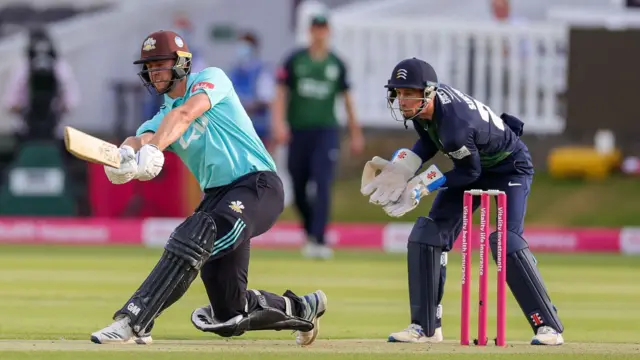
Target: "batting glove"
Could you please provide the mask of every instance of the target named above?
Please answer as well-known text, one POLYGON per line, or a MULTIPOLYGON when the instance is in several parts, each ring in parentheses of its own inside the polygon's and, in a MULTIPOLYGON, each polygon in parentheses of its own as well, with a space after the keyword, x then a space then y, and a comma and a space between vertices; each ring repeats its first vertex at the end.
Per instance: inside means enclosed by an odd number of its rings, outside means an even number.
POLYGON ((164 154, 156 145, 146 144, 141 147, 137 155, 138 171, 136 178, 141 181, 147 181, 156 177, 161 171, 164 164, 164 154))
POLYGON ((128 182, 135 178, 138 172, 138 165, 136 161, 136 155, 132 147, 124 145, 119 148, 120 158, 120 167, 116 168, 105 165, 104 167, 105 173, 110 182, 114 184, 123 184, 128 182))

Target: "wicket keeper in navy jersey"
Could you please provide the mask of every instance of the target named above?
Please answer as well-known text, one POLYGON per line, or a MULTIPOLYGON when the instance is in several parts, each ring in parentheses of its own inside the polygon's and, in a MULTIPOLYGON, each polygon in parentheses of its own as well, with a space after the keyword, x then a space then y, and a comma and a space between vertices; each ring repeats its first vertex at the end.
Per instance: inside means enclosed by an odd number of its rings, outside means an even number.
MULTIPOLYGON (((396 120, 411 122, 419 137, 412 149, 399 149, 389 162, 378 157, 371 161, 383 162, 381 173, 366 182, 363 174, 362 194, 370 197, 370 202, 382 206, 389 216, 400 217, 417 206, 421 197, 440 188, 428 216, 418 218, 408 239, 408 268, 411 323, 406 329, 389 335, 389 342, 414 342, 423 343, 444 341, 441 325, 443 292, 446 275, 447 254, 461 230, 464 191, 469 189, 500 190, 507 194, 507 283, 530 324, 534 334, 531 345, 559 345, 563 343, 563 326, 551 301, 536 265, 536 261, 523 237, 523 223, 533 175, 533 166, 528 149, 519 137, 523 130, 523 122, 508 114, 497 115, 486 105, 454 88, 439 82, 435 70, 423 60, 414 58, 404 60, 396 65, 386 86, 388 93, 388 103, 396 120), (453 169, 445 173, 434 184, 426 175, 431 170, 415 175, 422 165, 433 157, 439 150, 453 161, 453 169), (414 191, 421 184, 427 192, 414 191)), ((496 260, 497 233, 488 236, 492 253, 496 260)), ((474 198, 473 211, 479 206, 479 198, 474 198)))

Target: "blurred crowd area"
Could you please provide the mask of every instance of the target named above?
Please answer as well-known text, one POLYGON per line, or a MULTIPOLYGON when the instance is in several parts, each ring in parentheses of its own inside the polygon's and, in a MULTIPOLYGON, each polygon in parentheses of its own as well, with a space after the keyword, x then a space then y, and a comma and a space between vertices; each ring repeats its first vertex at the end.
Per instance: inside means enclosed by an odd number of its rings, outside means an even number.
MULTIPOLYGON (((334 27, 333 16, 343 9, 362 8, 362 23, 378 23, 369 12, 396 2, 394 13, 387 13, 384 18, 422 20, 424 33, 440 37, 439 22, 464 27, 467 20, 517 27, 518 34, 536 33, 544 24, 569 26, 569 22, 591 21, 594 13, 634 17, 640 2, 632 0, 537 1, 515 0, 398 1, 336 0, 317 1, 285 0, 237 0, 232 10, 211 0, 205 13, 195 1, 172 7, 160 23, 146 19, 134 27, 124 17, 119 27, 131 26, 130 37, 106 38, 100 32, 115 33, 101 14, 126 14, 127 5, 134 9, 133 2, 92 0, 80 3, 60 0, 20 1, 0 1, 0 53, 13 53, 18 36, 23 36, 19 57, 4 68, 0 157, 0 215, 87 216, 127 217, 132 216, 179 216, 190 211, 202 196, 196 184, 175 156, 168 154, 163 176, 145 185, 133 184, 116 188, 108 183, 100 166, 85 163, 66 153, 62 138, 63 126, 71 125, 117 144, 158 111, 164 99, 146 92, 136 75, 132 62, 145 35, 161 28, 175 31, 185 39, 193 53, 192 72, 211 66, 222 68, 229 75, 261 139, 277 161, 292 200, 294 189, 305 192, 309 185, 321 181, 331 183, 343 177, 357 178, 363 162, 373 155, 389 156, 398 146, 410 146, 415 136, 398 124, 380 125, 388 115, 377 110, 384 107, 384 78, 370 84, 367 74, 383 58, 391 64, 402 59, 381 52, 380 57, 360 54, 357 40, 353 49, 345 49, 348 30, 343 21, 334 27), (336 54, 339 60, 323 69, 328 81, 336 81, 338 87, 324 103, 330 105, 326 116, 338 120, 308 124, 304 118, 288 119, 286 110, 274 120, 274 107, 288 102, 293 91, 285 80, 292 55, 300 49, 332 51, 336 32, 341 36, 342 46, 336 54), (83 21, 97 21, 92 34, 59 30, 68 24, 80 27, 83 21), (324 145, 331 162, 315 163, 299 153, 311 154, 324 145), (321 172, 323 179, 305 178, 295 173, 321 172), (169 188, 175 189, 175 196, 157 197, 169 188), (552 12, 544 9, 551 3, 562 7, 552 12), (81 39, 88 38, 86 50, 79 45, 81 39), (319 138, 337 143, 328 147, 319 138), (128 52, 119 52, 127 44, 128 52)), ((588 65, 569 52, 585 51, 569 42, 557 50, 566 63, 556 75, 557 85, 539 84, 553 89, 553 107, 543 95, 534 95, 534 106, 550 108, 553 115, 563 119, 561 131, 538 131, 534 128, 530 145, 540 167, 560 176, 573 175, 600 179, 620 170, 629 173, 638 172, 636 142, 625 140, 637 137, 633 110, 619 108, 614 102, 598 107, 597 94, 607 91, 610 99, 625 100, 629 89, 622 89, 624 76, 610 74, 615 65, 604 63, 608 55, 598 56, 601 70, 586 76, 576 64, 588 65), (572 113, 572 93, 575 89, 580 114, 589 112, 594 119, 572 113), (580 79, 571 79, 571 72, 583 74, 580 79)), ((463 77, 443 70, 443 81, 479 97, 492 95, 494 73, 475 74, 483 65, 505 55, 499 66, 509 66, 509 54, 482 56, 480 47, 455 53, 468 59, 470 72, 463 77)), ((539 43, 518 40, 519 61, 526 66, 533 53, 539 62, 556 55, 539 43)), ((634 39, 639 21, 630 27, 608 23, 594 26, 604 33, 576 36, 577 42, 589 43, 588 36, 602 40, 592 46, 611 44, 604 32, 630 28, 627 39, 634 39)), ((396 42, 411 50, 414 38, 388 34, 390 44, 396 42)), ((306 82, 306 92, 323 93, 322 84, 306 82)), ((628 63, 639 57, 634 48, 625 50, 628 63)), ((420 56, 440 67, 444 64, 423 51, 420 56)), ((590 53, 602 55, 604 50, 595 49, 590 53)), ((518 92, 506 85, 504 92, 518 92)), ((514 74, 505 72, 504 81, 514 74)), ((529 77, 519 86, 526 87, 529 77)))

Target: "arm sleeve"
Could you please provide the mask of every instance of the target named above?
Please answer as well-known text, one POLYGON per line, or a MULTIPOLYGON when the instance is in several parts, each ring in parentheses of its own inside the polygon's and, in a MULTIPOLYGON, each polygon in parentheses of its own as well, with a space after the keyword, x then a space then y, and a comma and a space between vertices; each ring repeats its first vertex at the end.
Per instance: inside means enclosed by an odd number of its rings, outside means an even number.
POLYGON ((450 141, 447 141, 444 145, 445 150, 453 162, 454 168, 444 174, 446 177, 446 182, 441 186, 446 187, 462 187, 468 185, 477 180, 481 173, 480 155, 475 144, 473 129, 465 128, 460 131, 459 129, 457 136, 450 141))
POLYGON ((224 100, 233 88, 231 81, 224 71, 218 68, 207 68, 199 73, 193 83, 189 90, 189 97, 193 96, 200 93, 204 93, 209 97, 211 108, 224 100))
POLYGON ((421 128, 415 121, 412 121, 414 128, 420 137, 413 146, 412 151, 418 155, 422 159, 423 163, 428 161, 436 155, 439 150, 437 146, 433 142, 426 131, 421 128))
POLYGON ((411 150, 418 155, 422 159, 423 163, 429 161, 438 151, 437 147, 433 143, 430 139, 428 140, 424 140, 421 138, 416 141, 416 142, 411 150))
POLYGON ((339 90, 343 92, 349 90, 350 88, 350 84, 348 80, 349 79, 348 75, 348 71, 346 66, 344 62, 340 59, 338 59, 339 65, 339 73, 338 86, 339 90))
POLYGON ((276 75, 276 80, 279 85, 284 85, 288 88, 292 88, 294 85, 293 77, 294 73, 293 65, 294 59, 296 53, 292 53, 294 54, 289 55, 283 63, 278 69, 276 75))

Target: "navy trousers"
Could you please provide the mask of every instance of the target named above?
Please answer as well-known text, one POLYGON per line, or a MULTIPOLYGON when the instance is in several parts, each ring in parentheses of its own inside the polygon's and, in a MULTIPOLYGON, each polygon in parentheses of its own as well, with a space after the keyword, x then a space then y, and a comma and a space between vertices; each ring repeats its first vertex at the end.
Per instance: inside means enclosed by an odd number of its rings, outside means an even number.
POLYGON ((293 184, 295 206, 302 220, 306 234, 320 244, 325 244, 325 231, 329 220, 331 200, 331 191, 337 162, 339 155, 339 128, 323 128, 321 129, 293 130, 291 136, 288 155, 288 168, 293 184))

